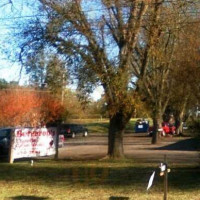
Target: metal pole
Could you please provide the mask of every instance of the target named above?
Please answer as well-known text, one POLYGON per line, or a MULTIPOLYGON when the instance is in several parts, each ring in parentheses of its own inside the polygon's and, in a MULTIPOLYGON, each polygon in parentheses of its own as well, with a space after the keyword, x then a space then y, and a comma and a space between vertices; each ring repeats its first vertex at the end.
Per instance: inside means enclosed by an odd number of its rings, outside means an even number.
POLYGON ((165 154, 164 159, 164 163, 166 164, 166 168, 164 172, 164 200, 167 200, 168 184, 168 172, 167 161, 167 157, 165 154))

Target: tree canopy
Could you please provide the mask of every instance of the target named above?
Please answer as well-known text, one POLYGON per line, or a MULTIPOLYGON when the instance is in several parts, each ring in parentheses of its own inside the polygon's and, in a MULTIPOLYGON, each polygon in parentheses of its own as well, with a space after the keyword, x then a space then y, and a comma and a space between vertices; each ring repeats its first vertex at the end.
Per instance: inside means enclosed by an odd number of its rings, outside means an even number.
MULTIPOLYGON (((160 108, 164 111, 165 104, 167 104, 169 95, 164 95, 163 91, 168 89, 171 84, 168 77, 173 66, 174 52, 178 45, 179 35, 185 25, 189 23, 195 24, 198 11, 197 2, 178 0, 169 1, 167 0, 98 0, 94 1, 80 0, 63 0, 59 1, 53 0, 38 0, 38 13, 37 17, 32 18, 22 25, 23 29, 18 35, 20 39, 18 43, 21 50, 19 56, 22 63, 27 63, 27 58, 35 58, 43 50, 46 54, 53 53, 60 57, 69 69, 72 79, 76 78, 80 90, 86 95, 92 91, 95 86, 100 84, 104 89, 108 112, 110 117, 109 140, 108 155, 111 157, 119 157, 123 156, 123 135, 125 127, 131 116, 134 110, 134 98, 140 93, 145 93, 144 97, 149 99, 152 106, 152 110, 155 114, 155 125, 157 128, 159 121, 157 116, 161 115, 160 108)), ((156 132, 154 140, 156 141, 156 132)))

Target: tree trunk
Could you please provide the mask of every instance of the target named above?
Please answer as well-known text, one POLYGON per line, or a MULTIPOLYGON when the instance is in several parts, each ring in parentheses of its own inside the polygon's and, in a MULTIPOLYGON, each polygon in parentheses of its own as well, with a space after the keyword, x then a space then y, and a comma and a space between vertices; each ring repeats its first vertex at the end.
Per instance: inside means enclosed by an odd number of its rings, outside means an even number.
POLYGON ((187 103, 189 96, 189 95, 185 97, 183 103, 182 107, 178 116, 178 119, 176 119, 176 134, 179 135, 183 133, 183 120, 184 116, 187 103))
POLYGON ((176 120, 176 134, 179 135, 183 133, 183 122, 184 112, 180 112, 180 113, 177 119, 176 120))
POLYGON ((161 111, 157 112, 156 112, 153 117, 153 124, 154 128, 152 138, 152 144, 157 144, 159 141, 159 137, 161 133, 161 131, 160 131, 162 128, 162 116, 161 111))
POLYGON ((126 120, 126 119, 123 114, 119 112, 114 115, 110 117, 109 135, 108 138, 108 156, 111 158, 117 159, 118 158, 122 158, 124 157, 123 140, 123 136, 126 125, 129 120, 126 120))

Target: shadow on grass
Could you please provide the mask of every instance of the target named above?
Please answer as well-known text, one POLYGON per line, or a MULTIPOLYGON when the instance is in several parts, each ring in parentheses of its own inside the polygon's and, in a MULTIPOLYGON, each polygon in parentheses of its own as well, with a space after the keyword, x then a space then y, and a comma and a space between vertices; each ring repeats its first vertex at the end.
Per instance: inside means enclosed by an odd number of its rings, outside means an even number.
POLYGON ((129 197, 115 197, 113 196, 108 199, 110 200, 129 200, 129 197))
POLYGON ((22 196, 24 195, 21 196, 11 197, 11 199, 16 200, 46 200, 50 198, 45 197, 30 196, 22 196))
POLYGON ((101 145, 106 145, 107 147, 108 143, 106 140, 105 142, 103 141, 98 142, 100 141, 94 141, 96 142, 91 143, 93 142, 80 142, 72 143, 68 143, 67 146, 83 146, 88 145, 92 146, 101 145))
POLYGON ((196 138, 190 138, 188 139, 182 140, 172 144, 165 146, 157 148, 154 148, 154 150, 170 150, 185 151, 196 151, 200 150, 200 140, 196 138))
POLYGON ((94 123, 96 122, 92 123, 88 123, 87 126, 87 127, 94 126, 102 127, 107 128, 109 127, 109 123, 107 122, 94 123))
POLYGON ((90 132, 102 133, 106 133, 105 132, 107 133, 108 131, 109 123, 107 122, 94 123, 96 122, 92 123, 88 123, 87 125, 85 125, 88 129, 90 134, 90 132))
MULTIPOLYGON (((95 162, 68 162, 60 161, 56 162, 46 161, 37 161, 33 167, 30 166, 30 163, 19 163, 13 165, 5 164, 1 164, 0 171, 0 181, 24 183, 28 183, 32 182, 32 184, 36 183, 43 184, 47 186, 51 186, 56 184, 56 186, 60 187, 72 185, 81 185, 81 187, 88 187, 93 188, 101 186, 105 188, 122 187, 133 187, 139 191, 144 191, 147 186, 148 181, 150 176, 155 169, 159 171, 158 167, 154 168, 146 166, 134 166, 134 162, 127 165, 123 163, 95 162)), ((195 189, 199 189, 200 177, 200 168, 177 168, 172 170, 169 176, 169 186, 174 189, 186 190, 195 189)), ((157 187, 162 187, 163 183, 163 177, 160 177, 157 172, 154 183, 157 187)))
MULTIPOLYGON (((101 122, 91 122, 84 125, 88 128, 89 132, 99 132, 104 133, 106 132, 107 134, 109 127, 109 122, 103 122, 99 121, 101 122)), ((129 122, 126 127, 125 129, 125 133, 133 133, 134 131, 134 129, 136 121, 135 120, 133 121, 129 121, 129 122)))

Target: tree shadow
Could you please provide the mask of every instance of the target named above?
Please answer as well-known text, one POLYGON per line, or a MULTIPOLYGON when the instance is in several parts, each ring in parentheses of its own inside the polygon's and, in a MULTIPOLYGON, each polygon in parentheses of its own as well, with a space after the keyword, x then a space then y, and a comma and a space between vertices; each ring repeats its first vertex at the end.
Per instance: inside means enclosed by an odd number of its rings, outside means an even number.
POLYGON ((11 199, 16 200, 46 200, 50 198, 45 197, 30 196, 25 196, 23 195, 21 196, 11 197, 11 199))
POLYGON ((118 197, 112 196, 108 199, 111 200, 129 200, 129 197, 118 197))
POLYGON ((200 149, 200 140, 195 138, 188 138, 190 139, 185 139, 174 143, 169 145, 157 148, 153 148, 153 150, 169 150, 184 151, 199 151, 200 149))
POLYGON ((92 126, 97 126, 107 128, 109 127, 109 123, 108 122, 104 122, 98 123, 94 122, 92 123, 93 122, 89 123, 88 122, 87 127, 92 126))
POLYGON ((88 123, 86 127, 90 130, 95 131, 93 130, 100 131, 100 130, 104 132, 106 131, 107 132, 109 127, 109 123, 105 122, 97 123, 93 122, 95 123, 88 123))
POLYGON ((99 145, 103 145, 107 146, 108 144, 108 142, 101 142, 95 141, 94 143, 88 142, 84 142, 70 143, 66 145, 69 146, 83 146, 87 145, 94 146, 99 145))
MULTIPOLYGON (((32 181, 37 183, 44 184, 48 187, 52 187, 55 183, 59 188, 59 186, 80 185, 90 187, 96 187, 100 186, 105 188, 122 187, 134 186, 138 190, 146 188, 148 181, 150 176, 154 170, 159 170, 159 167, 141 166, 134 166, 135 163, 129 163, 133 166, 118 166, 118 164, 107 162, 106 161, 99 164, 95 162, 93 166, 88 166, 88 161, 82 162, 74 162, 74 165, 71 161, 68 166, 66 160, 66 165, 62 165, 64 161, 53 162, 52 166, 50 163, 51 162, 41 161, 39 163, 35 162, 34 166, 32 168, 27 162, 27 167, 23 164, 10 165, 6 164, 2 164, 0 170, 0 181, 7 181, 24 182, 28 184, 32 181)), ((178 167, 180 168, 171 169, 171 173, 169 175, 169 184, 171 188, 175 189, 184 190, 184 191, 193 189, 191 190, 199 189, 200 176, 200 167, 195 167, 184 168, 178 167)), ((11 198, 14 200, 30 200, 41 200, 49 198, 43 197, 31 196, 28 198, 25 196, 18 196, 11 198)), ((158 175, 159 173, 155 177, 154 183, 157 187, 161 187, 163 183, 163 178, 158 175)), ((111 195, 110 200, 116 200, 122 197, 112 196, 111 195)), ((124 197, 125 199, 128 197, 124 197)))

